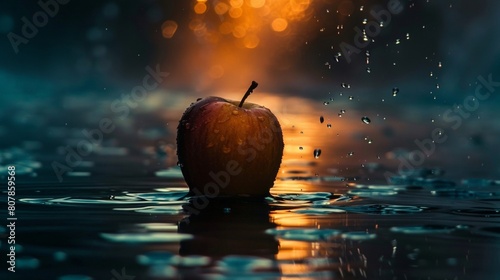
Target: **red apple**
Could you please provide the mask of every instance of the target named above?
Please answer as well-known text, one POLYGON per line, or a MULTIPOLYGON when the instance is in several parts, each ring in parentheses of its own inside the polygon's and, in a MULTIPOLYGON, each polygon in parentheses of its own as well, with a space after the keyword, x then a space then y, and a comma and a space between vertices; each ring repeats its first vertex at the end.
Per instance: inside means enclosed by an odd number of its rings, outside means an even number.
POLYGON ((254 196, 267 196, 274 183, 282 158, 284 145, 281 127, 275 115, 268 109, 260 105, 243 102, 257 86, 257 82, 253 82, 241 101, 235 101, 213 96, 201 99, 191 105, 184 113, 179 123, 177 133, 177 153, 181 170, 190 190, 191 195, 208 197, 245 195, 254 196))

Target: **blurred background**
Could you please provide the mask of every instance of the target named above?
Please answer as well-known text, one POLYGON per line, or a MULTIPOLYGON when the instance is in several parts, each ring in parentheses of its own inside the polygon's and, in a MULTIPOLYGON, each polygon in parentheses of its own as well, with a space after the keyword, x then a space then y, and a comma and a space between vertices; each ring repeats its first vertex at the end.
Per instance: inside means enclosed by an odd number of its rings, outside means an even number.
POLYGON ((25 164, 26 172, 35 175, 47 170, 46 180, 58 180, 67 175, 83 176, 95 156, 126 156, 130 161, 118 160, 114 174, 111 166, 102 176, 148 174, 176 165, 175 136, 177 123, 186 107, 198 98, 213 95, 239 100, 253 79, 260 85, 248 100, 268 107, 277 115, 285 133, 285 154, 280 177, 295 176, 286 172, 286 167, 305 167, 304 176, 353 176, 364 180, 387 179, 384 169, 394 175, 421 172, 439 173, 457 179, 482 177, 496 179, 500 173, 497 145, 500 132, 498 87, 493 81, 500 81, 500 26, 496 23, 500 13, 500 4, 496 1, 407 1, 299 0, 128 1, 6 1, 0 4, 0 93, 0 166, 34 157, 42 160, 42 165, 25 164), (88 134, 97 139, 91 154, 82 156, 74 167, 68 164, 68 156, 88 134), (99 134, 103 118, 113 127, 112 131, 99 134), (432 143, 433 135, 439 135, 443 141, 432 143))

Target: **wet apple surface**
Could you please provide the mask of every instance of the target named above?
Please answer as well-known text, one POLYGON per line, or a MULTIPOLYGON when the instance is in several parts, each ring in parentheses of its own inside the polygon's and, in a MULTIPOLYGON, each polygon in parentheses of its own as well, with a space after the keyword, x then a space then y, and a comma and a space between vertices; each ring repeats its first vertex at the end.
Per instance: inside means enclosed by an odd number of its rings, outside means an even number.
POLYGON ((244 103, 245 97, 241 101, 232 101, 217 97, 208 97, 197 101, 187 109, 180 120, 177 132, 177 153, 180 167, 192 195, 204 195, 208 197, 248 195, 253 196, 269 196, 269 189, 273 186, 282 158, 284 145, 282 131, 278 120, 270 110, 262 106, 250 103, 244 103))

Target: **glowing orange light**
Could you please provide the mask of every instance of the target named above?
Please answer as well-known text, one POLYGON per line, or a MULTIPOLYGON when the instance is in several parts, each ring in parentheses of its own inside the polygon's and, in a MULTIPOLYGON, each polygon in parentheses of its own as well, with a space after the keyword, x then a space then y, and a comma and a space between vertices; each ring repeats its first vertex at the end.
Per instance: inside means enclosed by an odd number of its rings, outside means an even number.
POLYGON ((229 15, 233 18, 238 18, 242 15, 243 11, 241 8, 234 8, 234 7, 229 10, 229 15))
POLYGON ((234 8, 238 8, 242 6, 244 1, 242 0, 230 0, 230 5, 234 8))
POLYGON ((209 71, 209 76, 213 79, 221 78, 223 76, 224 72, 224 70, 222 66, 220 65, 215 65, 211 67, 209 71))
POLYGON ((225 35, 229 34, 233 31, 233 27, 231 23, 227 22, 223 22, 219 27, 219 31, 220 33, 225 35))
POLYGON ((203 2, 197 2, 197 3, 194 7, 194 9, 195 13, 200 14, 202 14, 206 12, 207 8, 206 4, 203 2))
POLYGON ((292 10, 296 12, 302 12, 306 10, 309 6, 311 1, 309 0, 291 0, 290 3, 292 10))
POLYGON ((281 18, 277 18, 272 22, 271 26, 273 30, 277 32, 281 32, 285 30, 287 28, 288 24, 288 23, 285 19, 281 18))
POLYGON ((222 15, 229 11, 230 6, 225 3, 220 2, 215 5, 214 10, 217 15, 222 15))
POLYGON ((260 40, 257 36, 253 34, 249 34, 249 35, 245 37, 243 43, 246 48, 252 49, 257 47, 260 42, 260 40))
POLYGON ((177 23, 176 22, 171 20, 168 20, 164 22, 161 27, 163 37, 169 39, 173 37, 178 27, 177 23))
POLYGON ((250 0, 250 6, 254 8, 260 8, 264 6, 266 1, 264 0, 250 0))
POLYGON ((245 27, 241 25, 236 25, 232 31, 234 37, 239 38, 243 38, 246 34, 246 29, 245 27))

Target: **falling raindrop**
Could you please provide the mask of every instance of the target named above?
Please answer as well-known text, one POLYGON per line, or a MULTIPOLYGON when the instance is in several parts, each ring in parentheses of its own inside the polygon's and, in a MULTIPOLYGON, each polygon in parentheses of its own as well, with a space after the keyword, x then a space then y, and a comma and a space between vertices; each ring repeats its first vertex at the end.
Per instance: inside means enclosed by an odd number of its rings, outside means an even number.
POLYGON ((364 7, 365 6, 360 6, 360 11, 363 11, 364 7))
POLYGON ((326 106, 330 103, 328 101, 324 101, 323 104, 324 105, 326 106))
POLYGON ((341 86, 344 88, 350 88, 350 84, 345 83, 341 83, 341 86))
POLYGON ((398 87, 394 87, 392 90, 392 94, 394 97, 398 95, 397 94, 399 93, 399 88, 398 87))
POLYGON ((353 100, 353 96, 349 96, 348 98, 349 100, 353 100))
POLYGON ((331 128, 333 126, 331 124, 327 124, 327 128, 331 128))
POLYGON ((324 117, 322 116, 320 116, 320 123, 323 123, 324 121, 324 117))
POLYGON ((438 84, 436 84, 436 88, 439 89, 440 87, 440 85, 438 84))
POLYGON ((362 24, 366 25, 367 24, 367 20, 365 17, 362 22, 362 24))
POLYGON ((396 44, 400 44, 400 39, 396 39, 395 45, 396 44))
POLYGON ((371 121, 367 116, 363 116, 361 119, 363 123, 368 124, 372 123, 371 122, 371 121))
POLYGON ((366 70, 367 73, 371 73, 371 71, 370 67, 367 67, 366 70))
POLYGON ((441 68, 442 67, 442 63, 440 62, 438 62, 438 67, 441 68))
POLYGON ((340 111, 341 114, 345 114, 346 112, 346 110, 342 109, 340 111))
POLYGON ((315 159, 316 157, 316 159, 320 157, 321 153, 321 149, 315 149, 313 153, 314 157, 315 159))
POLYGON ((342 114, 340 113, 338 113, 338 117, 342 117, 342 114))
POLYGON ((410 34, 408 32, 406 35, 406 39, 409 40, 410 38, 410 34))
POLYGON ((114 195, 110 195, 109 199, 112 200, 116 199, 115 198, 115 196, 114 195))
POLYGON ((354 153, 352 151, 348 153, 348 156, 353 156, 354 153))

